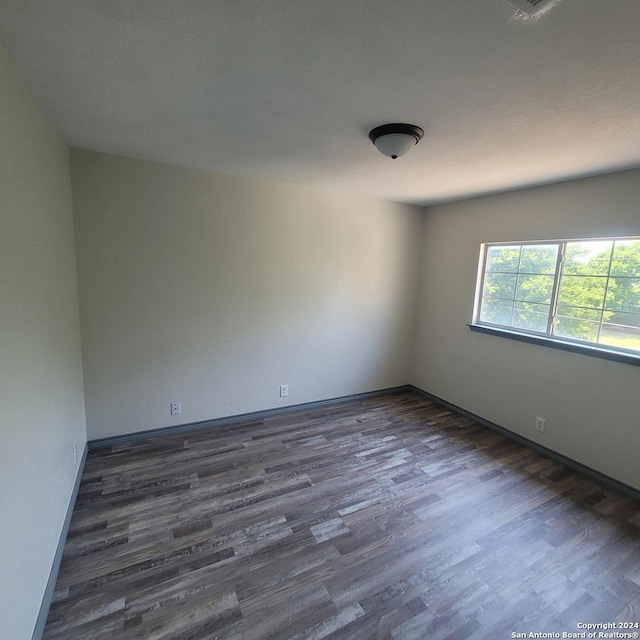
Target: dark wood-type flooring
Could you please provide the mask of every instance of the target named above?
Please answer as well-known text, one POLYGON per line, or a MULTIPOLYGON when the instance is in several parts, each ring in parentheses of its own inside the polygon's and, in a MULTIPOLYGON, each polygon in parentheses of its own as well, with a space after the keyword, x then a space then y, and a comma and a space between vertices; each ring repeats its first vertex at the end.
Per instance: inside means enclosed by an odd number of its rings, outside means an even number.
POLYGON ((89 453, 46 629, 45 640, 256 640, 265 638, 328 639, 508 639, 514 633, 579 631, 577 623, 640 622, 640 503, 411 392, 407 392, 281 415, 262 421, 153 439, 89 453))

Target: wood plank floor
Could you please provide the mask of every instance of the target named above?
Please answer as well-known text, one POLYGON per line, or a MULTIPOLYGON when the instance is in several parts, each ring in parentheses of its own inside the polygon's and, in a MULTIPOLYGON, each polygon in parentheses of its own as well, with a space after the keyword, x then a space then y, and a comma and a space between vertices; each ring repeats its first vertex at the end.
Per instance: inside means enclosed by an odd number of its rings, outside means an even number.
POLYGON ((408 392, 278 416, 263 421, 156 439, 89 453, 44 637, 48 640, 258 640, 263 638, 330 639, 507 639, 514 633, 579 632, 578 623, 640 622, 640 503, 418 396, 408 392))

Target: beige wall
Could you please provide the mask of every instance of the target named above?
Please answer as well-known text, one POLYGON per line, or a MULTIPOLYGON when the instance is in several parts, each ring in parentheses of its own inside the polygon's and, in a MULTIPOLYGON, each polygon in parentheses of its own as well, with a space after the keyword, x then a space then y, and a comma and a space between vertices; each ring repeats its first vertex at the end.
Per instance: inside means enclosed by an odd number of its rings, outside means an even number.
POLYGON ((79 457, 86 442, 69 168, 68 149, 44 116, 4 48, 0 47, 0 284, 0 472, 0 639, 27 640, 33 631, 71 495, 79 461, 74 463, 73 444, 77 442, 79 457))
POLYGON ((628 365, 472 332, 466 325, 471 320, 480 246, 482 242, 624 235, 640 235, 640 171, 632 171, 434 207, 426 211, 423 248, 423 275, 412 378, 414 385, 619 480, 640 489, 640 367, 628 365), (544 435, 534 430, 535 416, 548 418, 544 435))
POLYGON ((88 431, 90 439, 323 399, 407 384, 417 282, 419 239, 423 214, 417 207, 273 184, 90 152, 72 150, 72 168, 88 431), (169 408, 171 401, 182 402, 182 415, 171 417, 169 408), (289 384, 289 398, 279 398, 279 384, 289 384))

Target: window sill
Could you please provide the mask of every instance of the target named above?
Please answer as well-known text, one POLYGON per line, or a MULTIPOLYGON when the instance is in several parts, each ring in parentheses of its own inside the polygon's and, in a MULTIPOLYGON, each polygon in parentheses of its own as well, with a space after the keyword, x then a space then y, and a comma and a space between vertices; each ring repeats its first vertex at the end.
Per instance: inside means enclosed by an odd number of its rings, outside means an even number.
POLYGON ((640 366, 640 355, 636 355, 619 351, 608 349, 601 346, 594 346, 564 341, 560 339, 550 337, 518 332, 513 330, 484 325, 474 324, 468 324, 470 330, 491 335, 528 343, 595 357, 611 360, 613 361, 636 366, 640 366))

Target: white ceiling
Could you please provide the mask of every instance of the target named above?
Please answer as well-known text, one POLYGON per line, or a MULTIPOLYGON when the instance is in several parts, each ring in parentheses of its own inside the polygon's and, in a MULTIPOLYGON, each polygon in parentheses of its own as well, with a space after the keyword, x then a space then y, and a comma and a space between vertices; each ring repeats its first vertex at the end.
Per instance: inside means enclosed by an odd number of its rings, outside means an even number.
POLYGON ((538 19, 526 19, 505 0, 0 0, 0 36, 70 146, 249 176, 424 204, 640 166, 640 0, 559 0, 538 19), (426 138, 406 156, 394 161, 379 155, 366 136, 374 125, 400 121, 423 126, 426 138))

